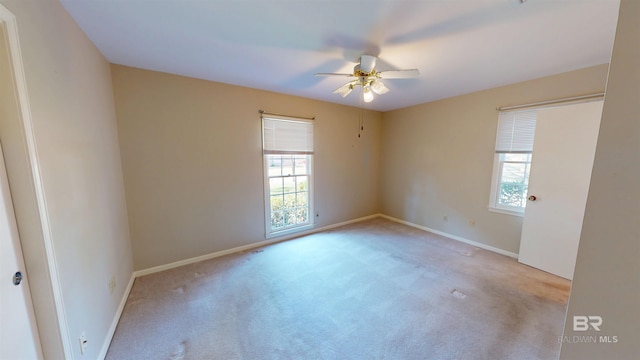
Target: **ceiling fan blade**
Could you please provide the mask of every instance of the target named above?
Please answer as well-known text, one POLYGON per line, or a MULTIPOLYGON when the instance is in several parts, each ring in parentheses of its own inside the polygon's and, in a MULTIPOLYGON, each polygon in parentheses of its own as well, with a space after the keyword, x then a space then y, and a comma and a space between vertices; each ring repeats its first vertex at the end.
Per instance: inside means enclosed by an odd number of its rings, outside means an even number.
POLYGON ((376 57, 369 55, 362 55, 360 61, 360 70, 365 73, 368 73, 372 71, 375 67, 376 61, 376 57))
POLYGON ((333 73, 316 73, 315 76, 331 76, 348 77, 353 77, 353 74, 334 73, 333 73))
POLYGON ((409 69, 407 70, 399 70, 383 71, 378 73, 379 77, 383 79, 392 79, 413 78, 418 77, 420 73, 417 69, 409 69))
POLYGON ((343 98, 347 96, 351 92, 352 92, 354 88, 354 83, 352 82, 348 82, 350 83, 347 83, 337 89, 332 92, 335 93, 339 93, 343 98))
POLYGON ((377 94, 381 95, 387 93, 389 90, 382 82, 378 80, 374 80, 371 84, 371 90, 377 94))

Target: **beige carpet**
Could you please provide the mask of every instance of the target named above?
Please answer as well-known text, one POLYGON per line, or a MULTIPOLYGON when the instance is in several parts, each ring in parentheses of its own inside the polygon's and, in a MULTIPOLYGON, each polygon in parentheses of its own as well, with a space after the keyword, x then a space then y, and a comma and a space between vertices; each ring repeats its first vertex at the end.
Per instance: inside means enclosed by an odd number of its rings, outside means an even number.
POLYGON ((218 258, 138 278, 134 285, 107 355, 107 359, 460 359, 557 359, 570 282, 520 264, 515 260, 387 220, 378 218, 246 252, 218 258))

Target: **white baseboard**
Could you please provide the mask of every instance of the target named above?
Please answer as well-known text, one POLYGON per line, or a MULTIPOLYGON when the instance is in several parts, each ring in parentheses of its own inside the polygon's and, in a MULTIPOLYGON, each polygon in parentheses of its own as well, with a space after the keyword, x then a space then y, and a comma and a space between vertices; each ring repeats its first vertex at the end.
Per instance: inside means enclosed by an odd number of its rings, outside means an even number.
POLYGON ((118 324, 131 291, 135 280, 135 273, 132 273, 131 277, 125 290, 110 327, 107 333, 104 343, 100 352, 98 358, 104 360, 116 330, 118 324))
POLYGON ((423 226, 403 220, 386 215, 380 213, 380 216, 389 220, 407 225, 416 228, 436 234, 458 241, 480 248, 516 259, 518 258, 518 254, 488 245, 474 241, 458 236, 423 226))
POLYGON ((143 276, 178 267, 226 255, 249 250, 255 248, 264 246, 288 240, 302 236, 311 234, 350 224, 367 220, 381 216, 381 214, 375 214, 371 215, 338 223, 316 228, 266 240, 216 252, 195 257, 174 262, 146 269, 140 270, 134 272, 134 277, 143 276))
POLYGON ((451 234, 416 224, 386 215, 378 213, 371 215, 308 230, 293 234, 283 236, 241 246, 174 262, 145 269, 136 271, 133 274, 132 279, 138 277, 155 273, 162 271, 211 259, 222 256, 249 250, 260 247, 323 231, 346 225, 380 217, 426 231, 431 232, 458 241, 472 245, 483 249, 514 258, 518 258, 518 254, 467 239, 451 234))

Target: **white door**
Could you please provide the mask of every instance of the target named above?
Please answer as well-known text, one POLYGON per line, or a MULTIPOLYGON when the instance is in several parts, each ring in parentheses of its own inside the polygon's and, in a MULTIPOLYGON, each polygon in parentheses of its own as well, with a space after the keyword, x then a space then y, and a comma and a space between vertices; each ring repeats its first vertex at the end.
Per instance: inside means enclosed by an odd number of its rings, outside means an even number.
POLYGON ((33 309, 22 254, 9 187, 2 150, 0 146, 0 325, 0 359, 29 360, 42 358, 37 330, 33 314, 33 309), (22 275, 22 280, 19 285, 14 285, 15 273, 19 271, 22 275))
POLYGON ((571 280, 574 270, 595 153, 597 139, 602 111, 602 101, 597 101, 539 110, 537 117, 528 193, 529 197, 524 215, 519 257, 520 262, 571 280))

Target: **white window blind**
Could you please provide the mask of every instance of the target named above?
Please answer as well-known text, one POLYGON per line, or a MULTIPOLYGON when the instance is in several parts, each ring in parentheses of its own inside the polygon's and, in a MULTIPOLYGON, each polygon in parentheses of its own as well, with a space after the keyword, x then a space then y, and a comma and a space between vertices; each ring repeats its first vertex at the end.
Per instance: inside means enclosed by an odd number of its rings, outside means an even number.
POLYGON ((499 112, 498 127, 496 142, 496 153, 530 153, 533 149, 537 110, 523 110, 519 111, 499 112))
POLYGON ((313 122, 306 120, 297 120, 276 118, 263 116, 263 148, 264 154, 313 154, 313 122))

